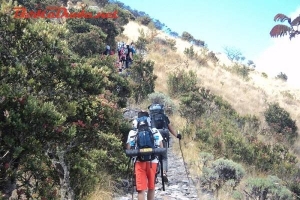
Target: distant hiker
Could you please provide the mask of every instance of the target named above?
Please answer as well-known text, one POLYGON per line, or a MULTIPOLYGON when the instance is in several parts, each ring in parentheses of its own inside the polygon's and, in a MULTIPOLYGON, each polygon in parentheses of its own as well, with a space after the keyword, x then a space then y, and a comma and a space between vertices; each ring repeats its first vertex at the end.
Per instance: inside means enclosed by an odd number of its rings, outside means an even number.
MULTIPOLYGON (((167 149, 169 146, 170 135, 169 132, 171 132, 174 136, 180 140, 181 140, 181 135, 176 133, 170 122, 169 118, 166 115, 164 110, 164 106, 160 104, 153 104, 148 107, 150 113, 151 123, 151 127, 154 128, 158 129, 161 134, 163 138, 163 147, 167 149)), ((168 163, 167 150, 166 152, 163 156, 163 180, 164 182, 168 182, 167 174, 168 170, 168 163)))
POLYGON ((131 65, 133 61, 133 50, 134 49, 130 48, 130 45, 126 45, 127 50, 126 61, 126 68, 130 68, 131 65))
POLYGON ((132 53, 135 54, 136 52, 134 44, 134 42, 132 42, 130 46, 131 50, 132 48, 132 53))
POLYGON ((118 46, 118 51, 119 61, 123 63, 122 64, 124 67, 127 59, 128 51, 129 51, 126 44, 124 43, 119 43, 118 46))
MULTIPOLYGON (((151 127, 151 123, 148 112, 139 112, 137 119, 133 121, 133 130, 130 131, 128 135, 126 148, 129 149, 155 148, 162 148, 163 146, 162 141, 163 139, 160 133, 157 129, 151 127)), ((157 156, 153 155, 148 155, 146 156, 138 156, 134 165, 134 169, 135 177, 136 189, 138 193, 138 200, 145 200, 145 192, 148 188, 147 195, 147 200, 154 200, 155 190, 155 183, 157 168, 159 160, 158 160, 157 156)))
POLYGON ((109 45, 106 45, 106 48, 104 52, 104 55, 110 55, 111 53, 110 49, 111 51, 111 49, 109 45))

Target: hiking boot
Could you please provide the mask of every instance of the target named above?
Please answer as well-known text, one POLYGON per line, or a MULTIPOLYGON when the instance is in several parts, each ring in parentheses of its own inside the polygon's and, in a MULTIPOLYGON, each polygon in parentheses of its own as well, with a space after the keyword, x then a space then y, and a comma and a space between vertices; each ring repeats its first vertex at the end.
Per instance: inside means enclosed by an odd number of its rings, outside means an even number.
POLYGON ((163 180, 164 182, 168 182, 168 179, 166 173, 164 173, 163 176, 163 180))

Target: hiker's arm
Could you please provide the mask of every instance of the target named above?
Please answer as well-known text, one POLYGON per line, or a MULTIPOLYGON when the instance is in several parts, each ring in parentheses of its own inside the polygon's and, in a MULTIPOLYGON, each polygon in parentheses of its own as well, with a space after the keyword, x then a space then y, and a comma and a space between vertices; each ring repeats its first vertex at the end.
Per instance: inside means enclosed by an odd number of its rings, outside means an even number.
POLYGON ((127 143, 126 146, 127 149, 131 149, 130 143, 127 143))
POLYGON ((131 60, 133 60, 133 55, 131 50, 129 53, 129 55, 131 60))
POLYGON ((165 148, 163 146, 163 142, 161 140, 160 142, 160 148, 165 148))
POLYGON ((177 137, 177 134, 173 128, 170 124, 168 124, 168 128, 171 133, 176 137, 177 137))

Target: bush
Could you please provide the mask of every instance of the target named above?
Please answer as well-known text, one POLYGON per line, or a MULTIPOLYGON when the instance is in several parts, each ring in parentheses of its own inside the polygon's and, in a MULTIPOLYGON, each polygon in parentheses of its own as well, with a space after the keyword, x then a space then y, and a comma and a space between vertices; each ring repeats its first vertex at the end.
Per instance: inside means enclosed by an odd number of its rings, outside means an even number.
POLYGON ((227 186, 232 187, 230 188, 235 189, 245 175, 245 171, 243 167, 240 165, 230 160, 229 160, 221 158, 220 159, 213 161, 209 167, 204 167, 203 172, 203 176, 202 174, 201 181, 203 186, 207 186, 212 190, 216 192, 216 196, 218 197, 218 193, 221 188, 226 185, 227 186))
POLYGON ((146 26, 149 25, 150 22, 152 22, 152 19, 148 16, 143 16, 141 17, 137 17, 137 21, 141 23, 141 24, 146 26))
POLYGON ((282 72, 281 72, 274 78, 279 79, 280 79, 284 81, 287 81, 288 78, 286 74, 282 72))
POLYGON ((192 59, 196 57, 197 55, 194 51, 193 46, 190 46, 190 48, 185 48, 184 53, 188 58, 192 59))
POLYGON ((295 121, 291 119, 290 114, 282 108, 280 107, 278 103, 272 103, 274 104, 270 104, 268 108, 264 113, 265 119, 269 126, 277 133, 285 135, 290 141, 291 138, 292 142, 298 134, 297 131, 297 127, 295 121))
POLYGON ((186 119, 187 119, 187 123, 194 122, 195 122, 196 119, 201 117, 205 110, 203 106, 204 105, 204 101, 201 95, 198 91, 194 91, 196 92, 191 92, 184 94, 182 98, 181 97, 180 110, 180 115, 186 119))
POLYGON ((153 74, 154 66, 154 62, 150 61, 144 61, 142 57, 137 56, 135 60, 129 70, 130 75, 129 78, 131 84, 133 95, 134 98, 136 103, 139 103, 146 98, 148 94, 154 92, 155 85, 155 81, 157 78, 157 76, 153 74))
POLYGON ((230 71, 231 71, 239 76, 241 76, 243 79, 248 80, 249 78, 249 72, 251 71, 249 67, 245 65, 240 65, 242 64, 235 63, 232 67, 230 71))
POLYGON ((270 176, 266 178, 251 178, 247 180, 245 192, 245 198, 258 199, 277 199, 292 200, 294 199, 291 191, 286 188, 286 187, 282 185, 282 182, 278 177, 274 176, 270 176))
POLYGON ((183 70, 181 70, 177 72, 170 73, 168 77, 168 86, 169 92, 171 96, 177 96, 175 95, 186 93, 190 91, 194 91, 198 89, 197 84, 197 75, 192 71, 186 72, 183 70))
POLYGON ((181 39, 182 37, 182 41, 183 40, 190 42, 194 40, 194 37, 189 33, 185 31, 182 33, 181 39))
POLYGON ((148 95, 148 98, 151 103, 155 103, 162 104, 165 106, 165 110, 167 114, 173 114, 175 112, 176 108, 175 104, 173 102, 170 98, 170 97, 162 93, 158 92, 159 93, 152 93, 148 95))
POLYGON ((268 78, 268 75, 264 72, 263 71, 261 75, 263 76, 261 77, 268 78))
POLYGON ((217 64, 215 63, 219 62, 219 59, 217 57, 214 52, 210 51, 207 56, 209 59, 210 60, 214 63, 217 64))

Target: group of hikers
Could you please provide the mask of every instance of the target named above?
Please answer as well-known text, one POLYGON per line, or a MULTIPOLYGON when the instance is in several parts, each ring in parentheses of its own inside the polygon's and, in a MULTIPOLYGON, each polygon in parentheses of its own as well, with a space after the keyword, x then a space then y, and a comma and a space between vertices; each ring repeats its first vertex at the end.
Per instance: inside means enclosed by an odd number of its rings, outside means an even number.
POLYGON ((170 137, 170 133, 180 140, 181 140, 181 135, 176 133, 170 122, 169 118, 165 113, 163 105, 154 103, 148 107, 149 112, 143 110, 139 112, 137 118, 133 120, 132 125, 132 129, 129 133, 127 138, 126 147, 127 151, 132 150, 136 152, 150 152, 149 154, 144 154, 138 153, 130 158, 133 160, 134 166, 134 175, 135 179, 134 183, 136 187, 136 191, 138 192, 138 200, 145 200, 145 193, 147 190, 147 200, 154 200, 155 189, 155 185, 158 181, 157 177, 159 173, 163 173, 161 175, 163 184, 168 181, 167 175, 168 169, 168 163, 167 150, 169 146, 170 137), (162 149, 165 151, 160 155, 155 155, 155 153, 150 153, 157 149, 162 149), (162 164, 162 171, 159 169, 162 164))
MULTIPOLYGON (((133 61, 133 56, 136 52, 134 44, 134 42, 129 43, 131 44, 127 44, 124 42, 118 42, 117 45, 117 52, 118 58, 116 63, 116 67, 118 68, 119 73, 122 73, 123 70, 130 68, 131 65, 133 61)), ((111 46, 107 45, 103 53, 105 55, 115 55, 115 52, 112 48, 111 50, 111 46)))

